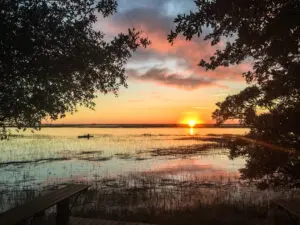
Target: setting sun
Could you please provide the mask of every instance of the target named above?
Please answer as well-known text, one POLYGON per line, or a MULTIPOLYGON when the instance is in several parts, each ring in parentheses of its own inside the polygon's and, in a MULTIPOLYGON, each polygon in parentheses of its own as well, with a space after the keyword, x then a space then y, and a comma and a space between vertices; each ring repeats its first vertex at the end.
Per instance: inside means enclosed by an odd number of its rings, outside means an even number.
POLYGON ((191 128, 192 128, 199 124, 203 124, 203 120, 201 119, 200 114, 198 111, 186 111, 182 113, 181 118, 179 123, 183 125, 187 125, 191 128))
POLYGON ((196 125, 196 121, 194 120, 190 120, 189 119, 188 124, 190 127, 194 127, 196 125))

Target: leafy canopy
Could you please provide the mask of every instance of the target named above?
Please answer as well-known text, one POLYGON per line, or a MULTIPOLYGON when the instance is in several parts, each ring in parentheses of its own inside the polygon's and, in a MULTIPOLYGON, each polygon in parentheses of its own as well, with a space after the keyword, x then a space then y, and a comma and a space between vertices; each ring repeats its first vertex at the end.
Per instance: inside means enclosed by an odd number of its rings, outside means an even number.
POLYGON ((242 123, 251 127, 252 134, 257 134, 265 136, 271 135, 294 138, 300 134, 300 73, 300 0, 294 0, 209 0, 195 0, 197 10, 188 14, 178 15, 174 22, 176 27, 168 36, 168 41, 173 42, 180 33, 189 40, 196 36, 204 36, 204 40, 210 40, 213 46, 222 41, 227 41, 226 46, 221 50, 217 50, 213 56, 207 61, 201 60, 200 65, 207 70, 213 70, 220 66, 226 66, 235 65, 247 60, 252 62, 253 66, 252 71, 245 71, 244 76, 249 85, 246 89, 235 95, 229 96, 222 102, 217 103, 218 109, 212 114, 219 125, 229 119, 239 119, 242 123), (204 35, 208 31, 210 32, 204 35))
POLYGON ((4 0, 0 2, 0 107, 0 125, 15 125, 19 127, 38 127, 44 117, 54 120, 65 115, 67 111, 73 113, 78 105, 94 108, 93 100, 97 92, 106 93, 117 93, 120 86, 126 86, 126 77, 124 71, 124 65, 131 55, 140 45, 147 46, 150 42, 141 36, 141 32, 134 29, 129 29, 127 34, 121 33, 108 42, 104 37, 104 33, 93 28, 98 19, 106 17, 116 12, 117 6, 117 0, 4 0))
POLYGON ((243 157, 247 159, 243 168, 239 169, 240 174, 242 179, 250 181, 257 185, 257 187, 261 189, 276 188, 300 188, 300 157, 299 153, 292 149, 287 149, 272 145, 265 144, 265 142, 256 142, 251 139, 230 136, 228 137, 220 138, 217 140, 222 146, 230 149, 229 156, 231 159, 243 157))

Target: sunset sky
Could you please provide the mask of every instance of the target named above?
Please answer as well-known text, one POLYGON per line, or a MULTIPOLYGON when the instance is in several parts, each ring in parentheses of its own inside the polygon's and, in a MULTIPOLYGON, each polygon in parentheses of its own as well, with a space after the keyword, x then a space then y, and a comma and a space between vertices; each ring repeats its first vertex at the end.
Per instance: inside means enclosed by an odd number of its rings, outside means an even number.
MULTIPOLYGON (((180 37, 175 42, 173 46, 168 43, 167 36, 173 26, 173 20, 178 13, 190 12, 195 6, 193 0, 141 0, 137 1, 127 0, 119 0, 118 12, 113 16, 104 19, 100 18, 94 28, 105 32, 108 39, 120 32, 126 32, 128 28, 133 27, 143 30, 145 34, 152 42, 151 46, 146 49, 139 49, 130 60, 126 66, 128 79, 128 88, 121 88, 118 97, 111 95, 100 95, 96 100, 96 107, 94 111, 87 109, 79 108, 78 112, 63 119, 54 122, 57 123, 179 123, 188 118, 204 123, 212 123, 211 114, 215 108, 215 103, 222 100, 228 95, 236 93, 243 89, 246 85, 241 73, 249 70, 250 64, 246 63, 228 68, 220 68, 215 71, 206 71, 197 65, 202 57, 206 59, 213 54, 216 48, 222 48, 224 41, 216 46, 212 46, 201 39, 194 39, 189 42, 180 37)), ((209 33, 209 28, 204 31, 209 33)))

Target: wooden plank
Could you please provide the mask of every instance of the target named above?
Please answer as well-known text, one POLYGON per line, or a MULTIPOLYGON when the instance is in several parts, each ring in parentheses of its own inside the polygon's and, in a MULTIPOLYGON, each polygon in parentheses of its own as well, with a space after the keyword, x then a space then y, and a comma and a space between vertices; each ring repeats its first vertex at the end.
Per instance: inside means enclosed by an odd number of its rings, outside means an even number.
POLYGON ((70 225, 156 225, 154 224, 143 223, 135 222, 129 222, 121 221, 103 220, 95 218, 84 218, 74 217, 70 217, 70 225))
POLYGON ((87 190, 89 186, 85 185, 80 185, 74 184, 76 185, 70 185, 66 187, 52 192, 44 196, 38 198, 21 206, 12 209, 4 213, 3 214, 0 218, 0 224, 10 225, 14 225, 31 217, 38 213, 47 209, 66 199, 71 197, 80 192, 87 190))
MULTIPOLYGON (((115 221, 111 220, 104 220, 96 218, 86 218, 74 217, 70 217, 70 224, 68 225, 154 225, 156 224, 152 224, 135 222, 115 221)), ((55 216, 51 216, 47 218, 34 218, 34 219, 31 224, 34 225, 56 225, 55 220, 56 220, 55 216)))
POLYGON ((299 218, 300 220, 300 199, 292 199, 288 200, 282 199, 275 199, 277 200, 273 200, 273 205, 274 203, 277 207, 278 206, 291 214, 299 218))

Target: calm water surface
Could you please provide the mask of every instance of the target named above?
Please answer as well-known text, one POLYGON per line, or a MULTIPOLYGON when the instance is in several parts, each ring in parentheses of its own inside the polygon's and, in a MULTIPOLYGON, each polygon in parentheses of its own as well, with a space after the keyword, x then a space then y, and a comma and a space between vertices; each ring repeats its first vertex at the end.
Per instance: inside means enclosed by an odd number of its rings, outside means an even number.
POLYGON ((228 157, 228 149, 220 147, 216 148, 209 148, 195 154, 183 155, 185 154, 176 155, 172 154, 154 155, 152 151, 159 149, 167 151, 177 149, 182 152, 193 146, 211 143, 195 138, 209 135, 224 134, 245 134, 248 129, 210 128, 197 128, 193 129, 183 128, 44 128, 40 131, 33 133, 27 131, 19 134, 23 136, 0 142, 1 155, 0 160, 0 180, 1 188, 5 188, 33 186, 44 186, 71 181, 84 181, 93 182, 94 179, 142 172, 174 178, 187 177, 200 177, 210 181, 218 179, 233 179, 239 176, 239 169, 243 167, 245 162, 245 158, 238 158, 231 161, 228 157), (85 134, 95 135, 89 140, 76 137, 85 134))

